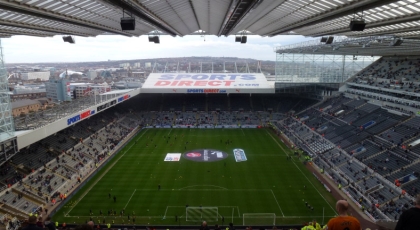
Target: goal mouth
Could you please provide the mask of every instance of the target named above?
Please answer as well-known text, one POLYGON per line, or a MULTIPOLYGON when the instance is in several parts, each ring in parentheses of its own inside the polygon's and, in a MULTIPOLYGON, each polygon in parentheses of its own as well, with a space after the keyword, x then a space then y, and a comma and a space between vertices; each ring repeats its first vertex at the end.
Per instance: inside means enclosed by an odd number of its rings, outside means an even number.
POLYGON ((243 213, 243 226, 263 225, 267 226, 276 224, 276 214, 274 213, 243 213))
POLYGON ((219 216, 218 207, 210 207, 204 206, 206 207, 197 206, 199 207, 194 206, 192 207, 186 207, 186 221, 196 222, 205 221, 211 222, 215 222, 219 220, 219 216))

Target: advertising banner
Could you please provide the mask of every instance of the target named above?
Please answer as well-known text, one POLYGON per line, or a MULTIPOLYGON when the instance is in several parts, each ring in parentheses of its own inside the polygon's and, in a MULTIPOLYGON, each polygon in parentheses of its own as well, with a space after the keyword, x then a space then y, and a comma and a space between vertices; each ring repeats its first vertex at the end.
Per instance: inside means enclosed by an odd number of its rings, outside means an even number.
POLYGON ((209 93, 214 94, 245 93, 274 93, 274 85, 270 85, 264 75, 260 73, 172 73, 151 73, 142 87, 142 92, 147 93, 176 93, 199 94, 207 94, 209 93))
POLYGON ((236 162, 248 161, 247 160, 245 153, 243 149, 234 149, 233 151, 236 162))
POLYGON ((165 157, 164 161, 179 161, 181 156, 181 153, 167 153, 167 155, 165 157))

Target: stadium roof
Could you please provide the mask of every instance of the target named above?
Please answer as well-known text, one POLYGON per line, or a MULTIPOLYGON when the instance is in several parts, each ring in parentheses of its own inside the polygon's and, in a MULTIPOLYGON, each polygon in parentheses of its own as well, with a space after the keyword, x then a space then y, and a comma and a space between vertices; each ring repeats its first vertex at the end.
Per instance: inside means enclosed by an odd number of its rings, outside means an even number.
POLYGON ((406 37, 417 37, 420 33, 417 29, 420 24, 420 0, 313 0, 162 0, 0 0, 0 37, 9 37, 13 35, 49 36, 58 35, 93 36, 111 34, 117 34, 127 36, 139 36, 149 34, 155 31, 174 36, 181 36, 193 34, 205 34, 221 36, 233 35, 245 32, 265 36, 273 36, 283 34, 298 34, 306 36, 338 35, 355 36, 392 35, 406 37), (359 18, 362 14, 367 24, 364 32, 351 32, 347 26, 356 13, 359 18), (132 31, 122 31, 120 25, 120 18, 132 14, 136 19, 136 29, 132 31))
POLYGON ((294 44, 292 45, 276 47, 274 52, 281 54, 285 53, 294 54, 316 54, 339 55, 348 55, 371 56, 378 56, 413 55, 418 56, 420 52, 420 39, 405 39, 392 36, 372 36, 370 37, 353 37, 349 38, 345 37, 334 37, 332 44, 327 44, 320 39, 294 44))

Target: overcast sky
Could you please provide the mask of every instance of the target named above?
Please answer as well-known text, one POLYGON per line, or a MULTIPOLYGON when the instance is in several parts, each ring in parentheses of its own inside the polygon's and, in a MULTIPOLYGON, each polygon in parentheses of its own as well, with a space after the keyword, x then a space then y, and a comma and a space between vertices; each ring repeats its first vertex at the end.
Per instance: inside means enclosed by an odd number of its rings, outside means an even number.
POLYGON ((182 37, 160 36, 160 44, 155 44, 148 41, 148 36, 134 37, 131 38, 118 35, 104 35, 90 38, 76 37, 76 44, 64 43, 60 35, 50 38, 44 38, 24 36, 15 36, 1 39, 3 49, 4 59, 6 63, 29 63, 52 62, 77 62, 138 59, 153 58, 178 57, 201 56, 251 58, 259 60, 275 60, 274 47, 283 45, 287 45, 314 39, 300 36, 281 36, 271 37, 249 36, 247 44, 235 43, 233 36, 225 37, 207 36, 203 37, 196 35, 182 37))

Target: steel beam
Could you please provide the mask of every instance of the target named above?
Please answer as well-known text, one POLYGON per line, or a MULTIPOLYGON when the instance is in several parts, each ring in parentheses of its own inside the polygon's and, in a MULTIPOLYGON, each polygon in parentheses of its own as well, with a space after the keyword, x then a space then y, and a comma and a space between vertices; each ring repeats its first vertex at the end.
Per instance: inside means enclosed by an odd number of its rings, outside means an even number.
MULTIPOLYGON (((420 15, 415 14, 417 15, 412 15, 410 16, 393 19, 385 20, 366 24, 365 30, 373 28, 377 28, 382 26, 395 25, 399 23, 403 23, 420 20, 420 15)), ((351 31, 348 29, 350 28, 342 28, 334 30, 321 32, 320 33, 310 34, 310 36, 322 36, 336 34, 340 34, 351 31)), ((375 33, 362 33, 357 35, 360 36, 371 36, 387 34, 393 34, 388 31, 395 31, 393 30, 386 30, 386 31, 375 33)), ((412 29, 406 28, 408 29, 400 29, 405 31, 402 32, 408 32, 415 31, 418 29, 414 28, 410 28, 412 29)))
POLYGON ((223 35, 228 36, 231 32, 248 13, 253 9, 255 5, 259 4, 263 0, 237 0, 233 2, 232 3, 228 12, 227 12, 225 21, 219 31, 218 36, 223 35), (234 8, 232 11, 232 7, 234 8))
POLYGON ((36 8, 26 5, 15 2, 4 1, 0 1, 0 8, 9 11, 16 12, 33 16, 46 19, 75 25, 102 31, 131 37, 133 34, 128 33, 111 27, 102 25, 85 20, 83 20, 76 18, 57 13, 36 8))
POLYGON ((368 1, 356 1, 352 5, 347 5, 339 9, 335 9, 322 14, 318 14, 313 16, 285 26, 280 29, 274 30, 265 34, 265 35, 272 36, 278 35, 284 33, 305 27, 332 20, 341 17, 354 14, 355 12, 359 12, 371 9, 395 2, 395 0, 372 0, 368 1))
POLYGON ((136 1, 135 2, 127 0, 103 0, 111 4, 129 12, 135 15, 152 26, 157 27, 155 28, 165 32, 172 36, 176 36, 177 35, 182 36, 182 34, 177 31, 173 28, 167 23, 165 22, 152 12, 151 12, 145 7, 136 1), (159 21, 157 20, 155 19, 159 19, 159 21))
POLYGON ((1 25, 20 28, 27 29, 43 31, 58 34, 68 34, 80 36, 84 37, 93 36, 95 35, 92 35, 75 31, 73 31, 57 28, 52 28, 43 26, 39 26, 27 24, 15 21, 13 21, 13 22, 0 19, 0 25, 1 25))
POLYGON ((18 31, 10 30, 2 28, 0 28, 0 34, 18 35, 36 36, 39 37, 52 37, 55 35, 53 34, 50 35, 41 33, 43 31, 40 31, 40 33, 33 32, 18 31))

